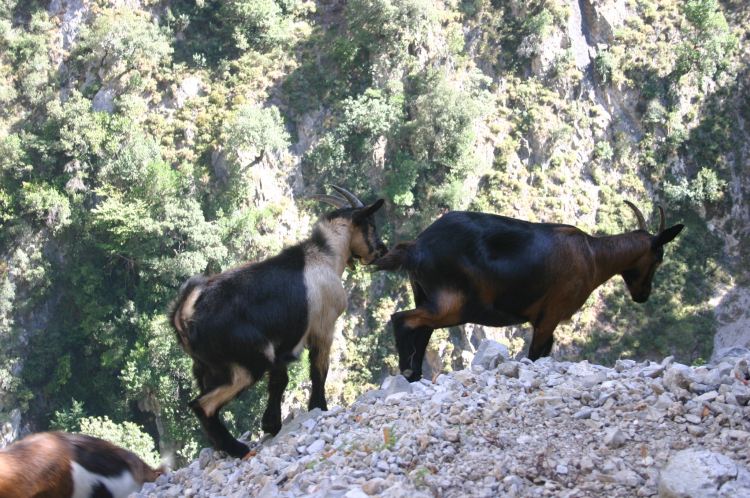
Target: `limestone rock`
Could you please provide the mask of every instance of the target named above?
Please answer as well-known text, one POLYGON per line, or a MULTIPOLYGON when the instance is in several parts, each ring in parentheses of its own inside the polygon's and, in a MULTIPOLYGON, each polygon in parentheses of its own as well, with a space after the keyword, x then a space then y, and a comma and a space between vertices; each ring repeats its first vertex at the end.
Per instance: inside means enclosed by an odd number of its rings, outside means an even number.
POLYGON ((116 96, 115 89, 110 86, 104 86, 97 91, 97 93, 93 96, 92 105, 93 110, 100 112, 112 113, 114 110, 114 100, 116 96))
POLYGON ((750 471, 733 460, 719 453, 704 450, 688 449, 680 452, 673 456, 665 468, 661 471, 659 485, 659 496, 663 498, 701 498, 750 496, 750 471))
POLYGON ((508 360, 510 356, 507 347, 495 341, 489 340, 484 340, 479 346, 471 363, 471 367, 480 366, 489 369, 496 368, 498 364, 508 360))
POLYGON ((203 92, 204 86, 202 79, 198 76, 191 75, 182 80, 177 88, 174 92, 174 103, 175 107, 180 108, 184 107, 188 101, 198 96, 203 92))

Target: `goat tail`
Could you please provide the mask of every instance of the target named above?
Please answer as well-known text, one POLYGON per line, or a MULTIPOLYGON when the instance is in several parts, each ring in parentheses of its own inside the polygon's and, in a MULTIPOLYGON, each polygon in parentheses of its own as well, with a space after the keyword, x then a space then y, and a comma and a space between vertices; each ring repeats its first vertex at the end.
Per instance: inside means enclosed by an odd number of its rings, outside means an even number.
POLYGON ((414 241, 399 243, 386 254, 372 263, 375 267, 375 271, 396 271, 404 269, 408 270, 412 265, 412 255, 415 245, 414 241))
POLYGON ((170 322, 174 328, 183 347, 187 347, 189 343, 189 338, 188 323, 194 310, 194 306, 202 288, 207 280, 207 277, 200 275, 195 275, 184 282, 181 287, 179 297, 174 303, 170 311, 169 316, 170 322))

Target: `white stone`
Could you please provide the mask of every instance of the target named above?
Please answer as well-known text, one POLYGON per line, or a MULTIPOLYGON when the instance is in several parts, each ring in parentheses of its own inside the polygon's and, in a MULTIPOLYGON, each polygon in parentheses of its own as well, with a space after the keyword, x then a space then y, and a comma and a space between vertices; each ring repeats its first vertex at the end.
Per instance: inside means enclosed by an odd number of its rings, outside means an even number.
POLYGON ((624 444, 628 440, 628 436, 622 431, 616 427, 607 431, 605 435, 604 440, 605 445, 611 448, 618 448, 624 444))
POLYGON ((508 349, 506 346, 495 341, 489 340, 483 340, 480 344, 471 363, 472 367, 476 366, 480 366, 486 369, 494 369, 498 364, 508 360, 510 356, 508 349))
POLYGON ((721 454, 705 450, 689 449, 678 452, 672 457, 660 474, 659 487, 659 495, 663 498, 690 498, 731 497, 750 496, 750 472, 745 468, 729 458, 721 454))

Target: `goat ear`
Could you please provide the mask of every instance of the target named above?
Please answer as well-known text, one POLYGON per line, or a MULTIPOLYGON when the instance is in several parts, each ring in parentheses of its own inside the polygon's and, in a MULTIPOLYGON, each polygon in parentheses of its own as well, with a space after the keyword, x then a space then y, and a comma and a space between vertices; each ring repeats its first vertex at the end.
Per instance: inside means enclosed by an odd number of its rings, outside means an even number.
POLYGON ((684 227, 684 224, 678 224, 666 229, 660 233, 656 237, 656 245, 662 246, 670 242, 681 232, 684 227))
POLYGON ((370 216, 382 207, 384 203, 384 199, 380 198, 372 204, 363 208, 362 208, 355 213, 354 218, 355 221, 360 221, 370 216))

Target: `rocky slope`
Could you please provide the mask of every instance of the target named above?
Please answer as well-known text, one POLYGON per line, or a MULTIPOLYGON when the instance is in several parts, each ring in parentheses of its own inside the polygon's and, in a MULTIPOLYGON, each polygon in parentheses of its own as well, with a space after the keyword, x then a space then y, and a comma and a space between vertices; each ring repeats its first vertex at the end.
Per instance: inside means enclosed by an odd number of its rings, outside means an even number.
POLYGON ((711 365, 690 368, 667 358, 660 363, 619 360, 612 369, 584 362, 509 361, 505 347, 487 340, 481 346, 471 368, 410 385, 401 376, 387 378, 380 390, 368 392, 349 407, 301 414, 286 423, 281 433, 271 440, 256 443, 252 458, 245 461, 230 459, 204 448, 198 460, 145 486, 136 498, 163 496, 255 497, 300 496, 355 498, 369 496, 399 497, 526 496, 750 496, 750 461, 746 450, 750 435, 750 394, 748 365, 750 350, 736 348, 728 351, 711 365))

